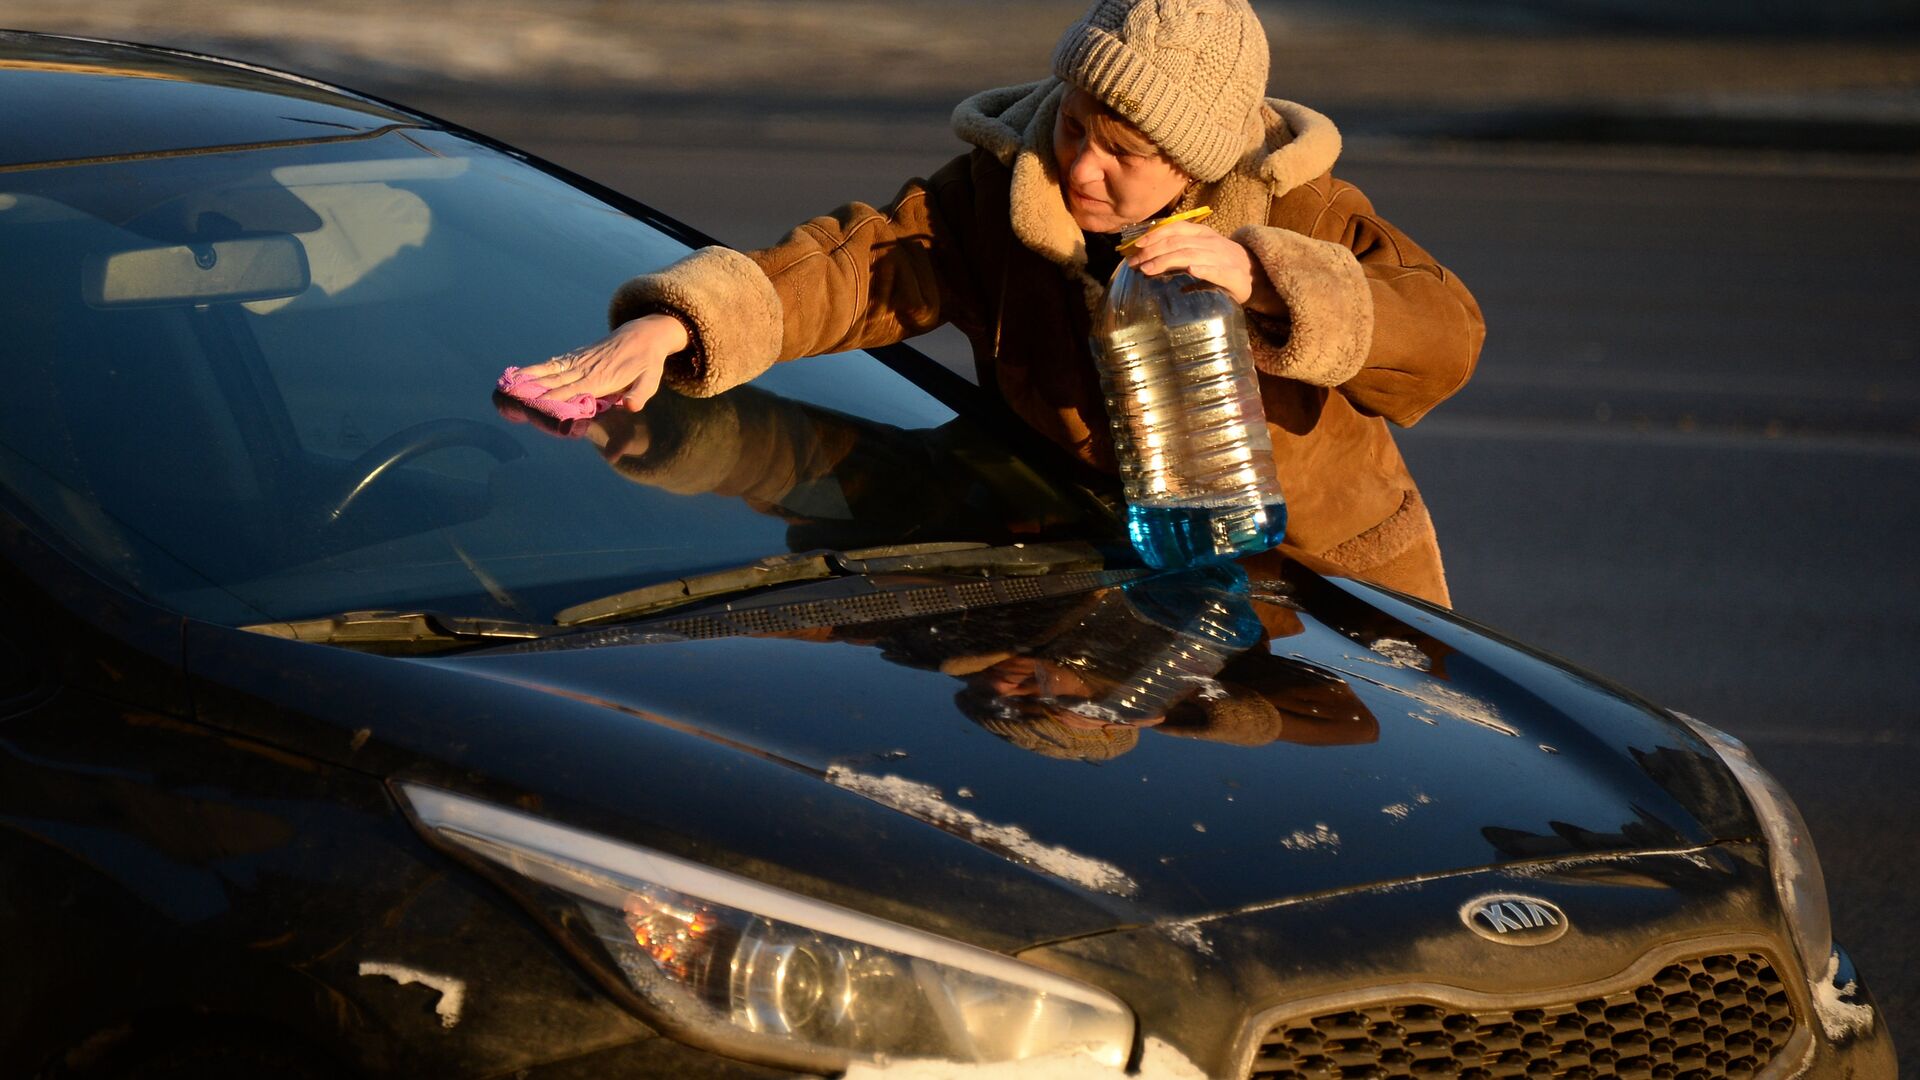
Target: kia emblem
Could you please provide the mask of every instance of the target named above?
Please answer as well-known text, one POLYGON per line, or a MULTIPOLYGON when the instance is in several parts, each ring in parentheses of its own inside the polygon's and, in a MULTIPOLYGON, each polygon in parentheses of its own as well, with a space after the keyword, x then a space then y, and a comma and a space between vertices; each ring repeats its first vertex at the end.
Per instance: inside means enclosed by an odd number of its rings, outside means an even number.
POLYGON ((1536 897, 1517 894, 1490 894, 1469 901, 1460 908, 1459 915, 1467 927, 1482 938, 1507 945, 1530 946, 1547 944, 1561 938, 1570 928, 1565 912, 1552 902, 1536 897))

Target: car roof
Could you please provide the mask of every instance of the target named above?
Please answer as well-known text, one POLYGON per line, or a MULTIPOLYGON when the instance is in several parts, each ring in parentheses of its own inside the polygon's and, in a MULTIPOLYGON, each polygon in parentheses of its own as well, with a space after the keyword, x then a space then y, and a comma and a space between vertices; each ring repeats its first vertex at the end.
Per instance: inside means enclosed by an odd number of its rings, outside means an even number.
POLYGON ((100 160, 249 147, 264 144, 357 138, 398 125, 423 126, 423 118, 340 88, 247 64, 156 47, 0 30, 0 114, 0 171, 100 160))

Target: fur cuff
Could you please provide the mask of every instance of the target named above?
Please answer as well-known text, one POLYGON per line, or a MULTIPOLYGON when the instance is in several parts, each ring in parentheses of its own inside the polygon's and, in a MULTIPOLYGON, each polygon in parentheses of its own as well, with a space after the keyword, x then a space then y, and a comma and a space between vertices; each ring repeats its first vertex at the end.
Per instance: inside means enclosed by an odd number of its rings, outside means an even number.
POLYGON ((1273 226, 1247 226, 1234 233, 1233 239, 1245 246, 1287 307, 1290 332, 1283 342, 1271 342, 1255 334, 1253 349, 1255 364, 1265 373, 1320 386, 1338 386, 1361 371, 1371 347, 1374 315, 1370 286, 1355 256, 1346 247, 1273 226))
POLYGON ((656 273, 636 277, 618 288, 609 309, 609 325, 614 327, 639 316, 665 310, 680 316, 693 332, 693 348, 669 361, 663 383, 689 396, 710 397, 754 378, 777 361, 783 333, 783 308, 771 282, 757 264, 742 253, 714 245, 698 251, 656 273))

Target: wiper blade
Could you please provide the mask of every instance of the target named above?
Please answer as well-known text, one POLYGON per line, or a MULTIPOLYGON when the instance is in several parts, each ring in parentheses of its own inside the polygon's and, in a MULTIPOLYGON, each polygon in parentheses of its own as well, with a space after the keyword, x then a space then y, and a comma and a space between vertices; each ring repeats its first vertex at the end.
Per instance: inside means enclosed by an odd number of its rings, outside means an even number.
POLYGON ((830 566, 845 562, 881 566, 889 572, 834 574, 828 580, 795 581, 742 597, 705 596, 702 602, 684 601, 693 611, 654 609, 641 616, 569 629, 533 640, 509 643, 480 650, 489 655, 587 649, 725 637, 807 632, 883 622, 899 618, 921 619, 1120 586, 1151 573, 1138 567, 1080 569, 1086 564, 1086 552, 1057 552, 1054 560, 1023 549, 1007 555, 1013 573, 979 572, 979 565, 991 565, 992 557, 969 544, 959 572, 941 572, 918 556, 888 555, 849 560, 824 555, 830 566), (912 573, 881 560, 913 558, 912 573))
POLYGON ((1101 569, 1105 564, 1104 554, 1091 544, 1076 541, 1053 543, 1020 543, 998 547, 979 544, 905 545, 839 553, 835 557, 849 572, 865 574, 910 573, 934 573, 1026 576, 1076 570, 1101 569))
POLYGON ((396 647, 426 647, 486 641, 522 641, 555 633, 553 627, 425 611, 363 610, 305 619, 266 622, 241 626, 242 630, 285 639, 328 644, 396 647))
POLYGON ((743 566, 670 580, 599 598, 565 608, 556 614, 555 623, 563 628, 620 618, 630 618, 672 608, 697 600, 792 582, 830 578, 842 574, 822 551, 769 556, 743 566))
POLYGON ((1068 570, 1098 569, 1104 566, 1104 556, 1092 545, 1083 542, 1016 544, 997 547, 975 542, 942 542, 894 545, 845 551, 821 550, 771 556, 737 567, 661 582, 575 605, 556 613, 556 626, 568 627, 655 614, 694 602, 776 585, 854 575, 934 573, 978 575, 1036 575, 1068 570))
POLYGON ((461 645, 525 642, 567 633, 588 624, 652 615, 697 602, 785 584, 841 577, 928 574, 1017 577, 1103 568, 1104 558, 1097 548, 1085 543, 1018 544, 996 547, 980 543, 946 542, 896 545, 846 551, 823 550, 770 556, 738 567, 679 578, 638 588, 562 609, 551 626, 418 610, 357 610, 305 619, 271 621, 245 625, 238 629, 288 640, 347 646, 392 653, 430 652, 461 645))

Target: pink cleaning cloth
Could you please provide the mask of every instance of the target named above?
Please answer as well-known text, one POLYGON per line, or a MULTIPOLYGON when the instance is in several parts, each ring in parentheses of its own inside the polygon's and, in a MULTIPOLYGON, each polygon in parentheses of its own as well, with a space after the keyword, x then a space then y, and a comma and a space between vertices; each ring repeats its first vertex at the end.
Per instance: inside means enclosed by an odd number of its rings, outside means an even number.
POLYGON ((544 400, 543 395, 549 392, 533 379, 523 375, 521 367, 509 366, 496 382, 498 389, 531 409, 561 421, 589 419, 617 405, 621 399, 617 396, 597 398, 584 393, 557 400, 544 400))

